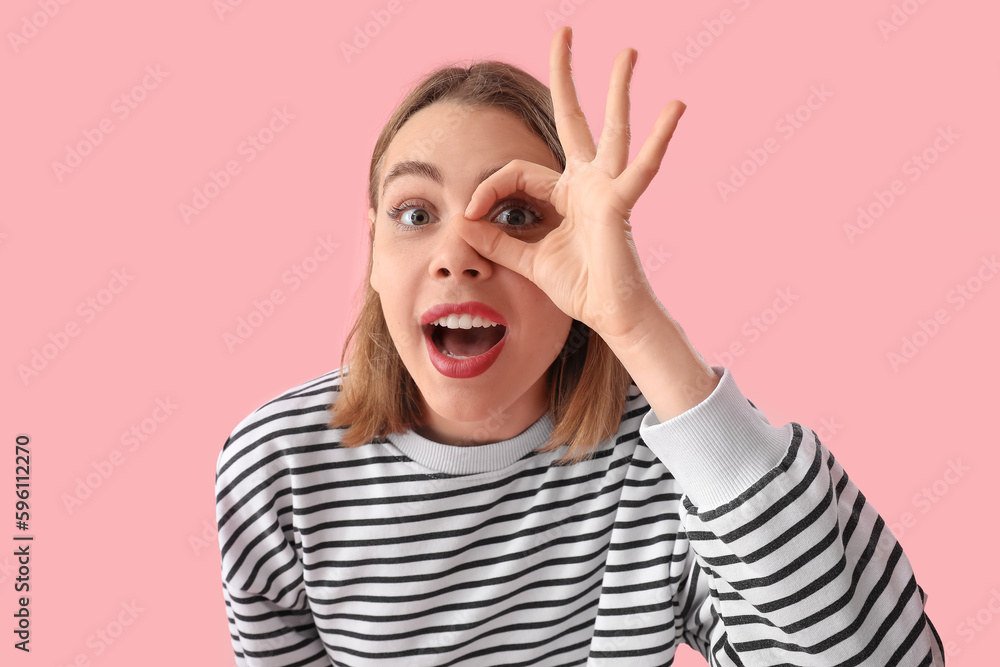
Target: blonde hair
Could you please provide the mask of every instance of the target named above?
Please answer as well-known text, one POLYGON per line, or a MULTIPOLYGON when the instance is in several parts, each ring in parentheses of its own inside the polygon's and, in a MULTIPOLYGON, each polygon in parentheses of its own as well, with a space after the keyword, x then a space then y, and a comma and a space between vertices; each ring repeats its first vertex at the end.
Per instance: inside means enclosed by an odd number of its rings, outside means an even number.
MULTIPOLYGON (((341 395, 332 407, 329 428, 346 428, 341 439, 342 446, 355 447, 392 433, 401 433, 422 423, 418 405, 418 388, 404 365, 389 334, 378 294, 370 285, 374 228, 370 230, 369 257, 362 308, 344 343, 340 366, 349 358, 349 372, 343 374, 341 395)), ((566 453, 559 463, 574 463, 590 457, 600 444, 618 431, 631 378, 605 342, 581 322, 574 320, 561 352, 546 372, 549 389, 548 410, 555 426, 548 440, 538 451, 549 452, 568 445, 566 453)), ((516 115, 547 144, 562 170, 565 166, 565 154, 558 139, 550 90, 533 76, 513 65, 493 60, 473 63, 470 67, 444 66, 430 73, 412 89, 386 123, 376 143, 370 164, 368 197, 371 208, 379 210, 378 187, 386 151, 398 131, 414 113, 438 101, 454 102, 465 109, 500 108, 516 115)))

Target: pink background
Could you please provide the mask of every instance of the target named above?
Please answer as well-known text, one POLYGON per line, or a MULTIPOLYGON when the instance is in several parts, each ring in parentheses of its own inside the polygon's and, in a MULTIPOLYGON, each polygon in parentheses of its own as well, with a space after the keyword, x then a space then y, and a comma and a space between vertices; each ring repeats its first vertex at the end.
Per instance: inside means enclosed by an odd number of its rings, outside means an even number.
MULTIPOLYGON (((987 665, 1000 624, 1000 587, 995 516, 997 323, 1000 282, 988 261, 1000 252, 996 182, 1000 6, 978 2, 794 2, 790 0, 690 3, 576 1, 478 3, 401 0, 399 13, 388 15, 389 2, 242 2, 221 15, 211 0, 171 2, 8 0, 2 12, 3 147, 0 210, 0 278, 3 282, 3 470, 0 541, 0 662, 7 664, 156 664, 231 665, 214 522, 214 468, 221 446, 237 422, 269 398, 337 366, 364 270, 367 161, 382 125, 407 88, 436 65, 489 56, 516 63, 548 83, 548 43, 557 25, 574 26, 574 74, 595 138, 601 127, 611 63, 623 47, 640 51, 633 86, 633 157, 664 104, 681 98, 688 106, 659 173, 633 213, 635 236, 650 282, 707 360, 730 367, 742 391, 777 425, 795 420, 816 430, 899 537, 929 599, 929 611, 955 665, 987 665), (14 650, 14 438, 21 432, 31 436, 31 654, 14 650), (187 223, 180 211, 231 159, 240 171, 187 223), (899 179, 893 203, 852 242, 843 228, 899 179), (777 149, 724 201, 716 185, 766 145, 777 149), (268 125, 275 108, 295 115, 251 161, 239 146, 268 125), (114 127, 70 172, 57 175, 53 163, 102 127, 114 127), (276 289, 282 299, 240 345, 225 340, 276 289), (340 48, 373 20, 372 11, 392 18, 349 61, 340 48), (902 353, 904 336, 921 345, 895 369, 888 355, 902 353), (784 313, 770 311, 779 289, 796 297, 784 313), (123 629, 116 625, 123 606, 141 608, 123 629), (802 121, 792 135, 778 121, 798 112, 802 121), (910 160, 926 151, 933 164, 916 173, 910 160), (810 87, 830 93, 809 110, 810 87), (37 350, 42 371, 22 378, 37 350), (679 67, 674 54, 689 48, 695 58, 679 67), (739 356, 723 357, 735 342, 743 346, 739 356)), ((700 656, 684 648, 677 665, 703 664, 700 656)))

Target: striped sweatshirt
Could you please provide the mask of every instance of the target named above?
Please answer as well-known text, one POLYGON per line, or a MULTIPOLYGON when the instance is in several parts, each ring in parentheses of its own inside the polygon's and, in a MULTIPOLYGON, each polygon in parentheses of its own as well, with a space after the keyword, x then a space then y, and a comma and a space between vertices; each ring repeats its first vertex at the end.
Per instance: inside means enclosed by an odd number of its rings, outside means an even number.
POLYGON ((813 430, 793 422, 775 428, 739 390, 728 368, 715 367, 720 382, 709 398, 662 424, 634 384, 629 388, 618 431, 588 460, 566 466, 556 462, 566 452, 537 453, 554 426, 547 415, 510 440, 473 447, 444 446, 408 430, 350 449, 339 444, 342 431, 326 427, 342 384, 339 369, 296 387, 258 408, 235 428, 217 459, 216 491, 223 594, 237 666, 467 666, 670 665, 681 642, 690 645, 713 666, 869 665, 944 666, 941 640, 925 612, 926 596, 896 538, 813 430))

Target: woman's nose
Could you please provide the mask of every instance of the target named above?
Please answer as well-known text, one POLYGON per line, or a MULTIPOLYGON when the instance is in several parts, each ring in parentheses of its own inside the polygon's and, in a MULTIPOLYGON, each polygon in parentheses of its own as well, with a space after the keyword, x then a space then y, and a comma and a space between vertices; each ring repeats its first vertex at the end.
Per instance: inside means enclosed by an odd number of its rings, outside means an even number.
POLYGON ((437 246, 429 268, 432 276, 439 277, 460 276, 474 278, 485 278, 491 276, 493 264, 481 255, 460 236, 452 223, 450 218, 439 223, 439 242, 437 246))

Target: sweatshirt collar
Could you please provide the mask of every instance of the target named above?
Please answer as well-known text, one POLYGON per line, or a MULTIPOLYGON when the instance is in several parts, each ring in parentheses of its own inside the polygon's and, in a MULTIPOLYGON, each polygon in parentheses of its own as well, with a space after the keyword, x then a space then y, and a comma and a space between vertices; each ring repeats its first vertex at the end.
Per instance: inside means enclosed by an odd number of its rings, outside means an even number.
POLYGON ((451 475, 466 475, 499 471, 515 463, 545 443, 553 429, 553 423, 547 413, 518 435, 507 440, 477 446, 460 446, 448 445, 432 441, 410 430, 402 434, 390 434, 386 439, 408 458, 433 471, 451 475))

